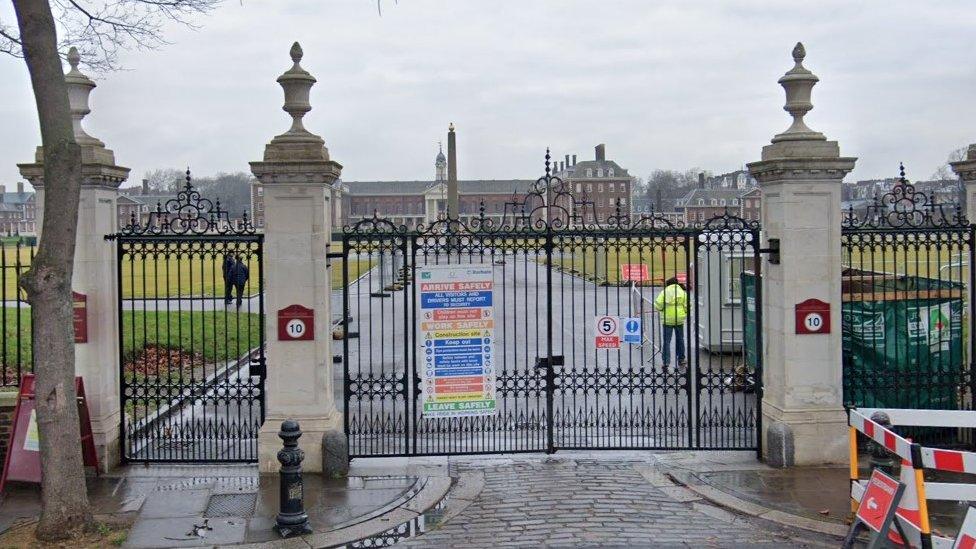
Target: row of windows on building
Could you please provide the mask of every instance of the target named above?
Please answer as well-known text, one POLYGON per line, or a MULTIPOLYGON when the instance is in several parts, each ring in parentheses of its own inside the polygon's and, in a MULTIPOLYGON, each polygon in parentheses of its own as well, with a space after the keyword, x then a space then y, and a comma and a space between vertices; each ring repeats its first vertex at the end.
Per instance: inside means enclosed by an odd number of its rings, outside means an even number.
MULTIPOLYGON (((606 171, 608 177, 615 177, 615 172, 614 168, 608 168, 606 171)), ((596 177, 604 177, 604 171, 601 167, 596 170, 596 177)), ((594 170, 591 168, 586 168, 586 177, 593 177, 594 170)))
POLYGON ((607 184, 599 183, 598 184, 588 183, 584 184, 580 183, 576 183, 575 192, 578 194, 583 192, 584 187, 586 193, 593 193, 595 188, 597 193, 610 192, 627 192, 626 183, 619 183, 619 185, 611 182, 607 184))
MULTIPOLYGON (((704 206, 708 205, 713 206, 728 206, 726 198, 718 199, 714 198, 710 199, 710 204, 706 204, 706 199, 699 198, 697 201, 697 206, 704 206)), ((750 200, 746 199, 741 201, 743 206, 749 208, 758 207, 758 199, 754 200, 750 200)), ((732 198, 730 206, 740 206, 740 198, 732 198)))

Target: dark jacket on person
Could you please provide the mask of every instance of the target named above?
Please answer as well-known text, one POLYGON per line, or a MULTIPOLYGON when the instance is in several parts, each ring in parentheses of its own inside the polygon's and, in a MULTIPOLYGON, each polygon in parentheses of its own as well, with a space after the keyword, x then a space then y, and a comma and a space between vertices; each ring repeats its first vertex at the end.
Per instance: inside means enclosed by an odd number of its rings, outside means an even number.
POLYGON ((231 255, 226 255, 223 261, 222 270, 223 276, 223 280, 227 283, 231 283, 231 273, 233 268, 236 263, 235 258, 231 255))
POLYGON ((249 271, 246 265, 241 261, 236 261, 232 266, 229 272, 229 282, 236 285, 242 285, 246 283, 249 277, 249 271))

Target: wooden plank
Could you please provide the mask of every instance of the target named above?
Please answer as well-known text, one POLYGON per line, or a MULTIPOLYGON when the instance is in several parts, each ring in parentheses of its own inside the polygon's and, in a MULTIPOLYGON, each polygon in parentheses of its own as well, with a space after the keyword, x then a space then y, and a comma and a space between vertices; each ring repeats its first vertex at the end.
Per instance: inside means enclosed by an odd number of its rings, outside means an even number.
POLYGON ((869 292, 846 293, 842 294, 842 302, 886 301, 895 301, 956 298, 960 300, 963 296, 963 291, 960 289, 938 289, 936 290, 918 290, 904 291, 900 290, 869 292))

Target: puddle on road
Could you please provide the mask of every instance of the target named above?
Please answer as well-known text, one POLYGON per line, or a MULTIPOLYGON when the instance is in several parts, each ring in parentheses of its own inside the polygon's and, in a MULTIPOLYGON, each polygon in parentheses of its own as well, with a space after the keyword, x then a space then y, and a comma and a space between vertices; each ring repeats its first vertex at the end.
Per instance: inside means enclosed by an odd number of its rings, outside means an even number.
POLYGON ((445 497, 432 508, 411 520, 400 524, 390 529, 375 535, 354 542, 343 546, 348 549, 388 547, 410 538, 418 536, 440 524, 449 498, 445 497))

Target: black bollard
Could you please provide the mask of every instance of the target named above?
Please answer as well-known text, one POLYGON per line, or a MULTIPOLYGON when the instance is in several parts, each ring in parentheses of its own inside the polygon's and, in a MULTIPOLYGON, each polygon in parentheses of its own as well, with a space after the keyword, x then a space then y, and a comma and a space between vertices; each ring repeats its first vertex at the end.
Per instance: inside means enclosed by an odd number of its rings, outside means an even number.
POLYGON ((304 458, 304 453, 298 446, 298 440, 302 434, 298 422, 289 419, 282 422, 278 436, 283 440, 284 446, 278 453, 277 457, 281 465, 280 472, 280 493, 279 512, 276 518, 276 529, 281 536, 286 538, 295 535, 309 534, 313 532, 308 522, 308 516, 304 508, 303 493, 302 462, 304 458))
MULTIPOLYGON (((869 460, 870 470, 878 469, 886 474, 890 476, 896 476, 895 470, 897 462, 890 452, 882 445, 870 440, 869 445, 870 456, 869 460)), ((887 429, 891 429, 891 422, 889 416, 884 412, 878 411, 871 415, 871 420, 887 429)))

